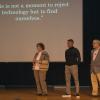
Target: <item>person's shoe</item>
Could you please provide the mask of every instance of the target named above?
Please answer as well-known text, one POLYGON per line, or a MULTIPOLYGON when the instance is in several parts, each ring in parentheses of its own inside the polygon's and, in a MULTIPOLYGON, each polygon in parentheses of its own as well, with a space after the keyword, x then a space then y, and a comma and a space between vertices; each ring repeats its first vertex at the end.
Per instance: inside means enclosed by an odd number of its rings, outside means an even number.
POLYGON ((42 93, 37 93, 37 96, 42 96, 42 93))
POLYGON ((92 93, 93 98, 94 97, 98 97, 99 96, 98 93, 92 93))
POLYGON ((98 97, 100 95, 90 95, 93 97, 98 97))
POLYGON ((70 94, 66 94, 61 96, 64 98, 71 98, 71 95, 70 94))
POLYGON ((75 95, 77 99, 80 99, 80 95, 81 94, 77 93, 75 95))
POLYGON ((42 96, 48 96, 48 94, 42 94, 42 96))

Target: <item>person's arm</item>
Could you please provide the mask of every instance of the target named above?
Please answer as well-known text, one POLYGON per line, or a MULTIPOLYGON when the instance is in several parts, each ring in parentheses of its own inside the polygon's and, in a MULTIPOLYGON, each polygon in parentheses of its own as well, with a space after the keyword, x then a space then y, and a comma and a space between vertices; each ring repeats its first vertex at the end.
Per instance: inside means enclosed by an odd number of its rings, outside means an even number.
POLYGON ((50 60, 49 54, 46 52, 44 52, 43 55, 42 64, 48 64, 50 60))
POLYGON ((76 49, 76 52, 78 64, 81 62, 81 58, 80 53, 78 49, 76 49))
POLYGON ((37 53, 36 53, 33 58, 33 67, 35 65, 36 61, 36 57, 37 53))
POLYGON ((65 51, 65 61, 67 58, 67 51, 65 51))
POLYGON ((35 63, 35 59, 33 57, 33 66, 35 63))

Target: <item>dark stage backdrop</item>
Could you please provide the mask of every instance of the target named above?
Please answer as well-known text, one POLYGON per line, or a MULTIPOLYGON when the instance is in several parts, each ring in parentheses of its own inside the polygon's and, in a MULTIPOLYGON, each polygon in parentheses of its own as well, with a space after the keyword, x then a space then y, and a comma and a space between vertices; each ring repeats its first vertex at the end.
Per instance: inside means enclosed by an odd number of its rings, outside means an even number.
MULTIPOLYGON (((90 64, 90 59, 91 43, 93 38, 100 38, 100 30, 99 25, 100 20, 99 8, 100 10, 99 2, 100 0, 82 0, 84 1, 83 5, 84 9, 83 14, 83 28, 84 42, 83 47, 84 45, 84 60, 79 66, 79 73, 80 85, 83 86, 88 86, 92 85, 90 83, 90 67, 89 62, 90 64)), ((29 87, 27 86, 32 87, 35 85, 32 69, 32 65, 31 62, 24 62, 16 63, 12 62, 14 63, 0 63, 0 85, 3 85, 7 87, 29 87)), ((52 62, 51 61, 49 70, 47 74, 47 81, 49 85, 65 85, 64 72, 64 67, 65 63, 61 62, 52 62)), ((73 81, 72 84, 73 86, 73 81)))

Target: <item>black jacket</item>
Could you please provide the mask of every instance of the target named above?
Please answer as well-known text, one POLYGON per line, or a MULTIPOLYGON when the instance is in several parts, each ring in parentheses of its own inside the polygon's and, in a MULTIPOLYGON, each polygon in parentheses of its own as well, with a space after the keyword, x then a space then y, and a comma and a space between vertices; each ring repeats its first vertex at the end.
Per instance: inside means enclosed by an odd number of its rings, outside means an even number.
POLYGON ((65 53, 66 65, 70 65, 68 66, 79 64, 81 60, 80 53, 78 49, 73 47, 68 49, 65 51, 65 53))

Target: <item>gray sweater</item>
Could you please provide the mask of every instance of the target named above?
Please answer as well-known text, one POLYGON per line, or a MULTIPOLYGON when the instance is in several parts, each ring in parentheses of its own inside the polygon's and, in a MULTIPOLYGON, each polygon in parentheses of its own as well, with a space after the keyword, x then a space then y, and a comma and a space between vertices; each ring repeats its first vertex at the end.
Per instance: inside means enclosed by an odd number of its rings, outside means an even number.
POLYGON ((95 60, 93 62, 93 56, 94 50, 92 50, 91 55, 91 72, 98 73, 100 72, 100 49, 97 55, 95 60))
MULTIPOLYGON (((46 70, 44 71, 48 70, 49 66, 49 54, 45 51, 43 51, 41 56, 40 59, 40 70, 46 70)), ((33 59, 34 59, 33 62, 33 69, 34 69, 36 61, 35 63, 35 61, 38 55, 38 53, 36 53, 33 59)))

